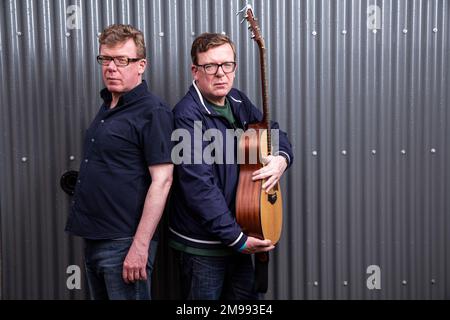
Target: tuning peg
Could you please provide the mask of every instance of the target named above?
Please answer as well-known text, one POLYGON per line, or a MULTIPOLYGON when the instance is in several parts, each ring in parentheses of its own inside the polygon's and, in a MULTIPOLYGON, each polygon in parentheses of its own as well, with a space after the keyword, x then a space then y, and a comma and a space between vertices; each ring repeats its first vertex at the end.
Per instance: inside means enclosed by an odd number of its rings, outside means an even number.
MULTIPOLYGON (((249 9, 252 10, 252 6, 249 4, 247 4, 244 8, 239 11, 236 15, 238 15, 244 12, 247 12, 249 9)), ((247 19, 247 14, 246 17, 247 19)))

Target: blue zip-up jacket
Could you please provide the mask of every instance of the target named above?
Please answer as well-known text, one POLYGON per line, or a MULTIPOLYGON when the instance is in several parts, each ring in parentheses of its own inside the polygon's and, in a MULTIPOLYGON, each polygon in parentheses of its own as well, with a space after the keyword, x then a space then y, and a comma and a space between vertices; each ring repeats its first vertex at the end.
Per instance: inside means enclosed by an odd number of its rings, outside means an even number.
MULTIPOLYGON (((223 143, 223 164, 207 164, 204 158, 199 164, 195 164, 194 159, 199 156, 194 155, 194 132, 200 132, 199 120, 201 124, 201 131, 203 135, 208 129, 215 129, 220 131, 225 140, 227 129, 233 129, 227 120, 208 107, 194 81, 188 92, 173 110, 175 129, 183 129, 190 134, 190 156, 191 162, 176 165, 170 208, 170 216, 169 225, 171 238, 178 242, 191 247, 207 249, 219 249, 228 247, 238 251, 246 241, 247 237, 242 231, 235 218, 235 200, 239 174, 239 166, 236 160, 237 141, 233 142, 234 162, 227 165, 225 159, 227 153, 225 141, 223 143)), ((227 96, 237 123, 240 128, 246 130, 248 125, 262 120, 262 113, 251 102, 244 93, 233 88, 227 96)), ((284 156, 288 161, 288 166, 292 165, 293 157, 291 146, 286 134, 279 130, 279 154, 284 156)), ((205 153, 205 149, 212 141, 203 141, 201 150, 205 153)), ((278 129, 278 123, 272 122, 272 129, 278 129)), ((185 142, 184 138, 174 144, 185 142)))

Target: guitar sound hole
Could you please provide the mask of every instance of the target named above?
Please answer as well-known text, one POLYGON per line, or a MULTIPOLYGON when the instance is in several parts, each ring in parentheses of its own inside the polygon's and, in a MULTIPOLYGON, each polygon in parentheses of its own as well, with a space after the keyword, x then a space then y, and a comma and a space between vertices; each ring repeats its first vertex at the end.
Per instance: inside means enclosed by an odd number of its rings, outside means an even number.
POLYGON ((274 194, 269 194, 268 196, 268 200, 273 206, 277 200, 277 193, 272 193, 274 194))

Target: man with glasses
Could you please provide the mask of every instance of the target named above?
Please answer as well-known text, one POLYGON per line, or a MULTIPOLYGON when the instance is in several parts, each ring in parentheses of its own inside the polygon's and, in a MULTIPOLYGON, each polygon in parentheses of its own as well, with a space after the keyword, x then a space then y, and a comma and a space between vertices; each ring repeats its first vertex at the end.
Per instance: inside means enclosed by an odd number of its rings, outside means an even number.
MULTIPOLYGON (((261 240, 244 234, 235 219, 235 201, 239 172, 235 152, 232 163, 228 163, 222 158, 212 163, 203 158, 201 163, 188 163, 184 161, 176 165, 170 216, 170 246, 175 249, 180 261, 183 299, 258 299, 258 294, 254 288, 254 269, 250 253, 266 252, 275 248, 269 240, 261 240)), ((223 137, 227 137, 227 130, 240 129, 245 130, 250 123, 261 122, 262 114, 250 101, 244 93, 233 88, 236 68, 236 50, 232 41, 225 35, 210 33, 201 34, 193 43, 191 51, 192 64, 191 69, 194 80, 188 92, 173 110, 176 129, 185 129, 192 137, 189 159, 194 160, 199 154, 203 156, 211 152, 206 132, 215 129, 223 137), (204 133, 201 141, 194 141, 199 130, 204 133)), ((285 133, 280 131, 279 152, 267 158, 266 167, 254 173, 254 179, 268 179, 263 185, 267 192, 273 187, 293 160, 291 146, 285 133)), ((223 150, 214 150, 223 155, 236 151, 236 139, 228 149, 226 142, 222 143, 223 150)), ((274 123, 272 128, 277 129, 278 125, 274 123)))
POLYGON ((101 91, 101 96, 104 102, 90 126, 86 132, 83 157, 66 229, 71 234, 85 238, 85 266, 91 299, 150 299, 150 279, 157 248, 155 231, 162 214, 172 181, 173 166, 171 160, 173 117, 167 105, 149 91, 143 76, 147 64, 144 37, 140 31, 129 25, 112 25, 105 29, 99 38, 100 54, 96 59, 101 66, 103 81, 106 88, 101 91))

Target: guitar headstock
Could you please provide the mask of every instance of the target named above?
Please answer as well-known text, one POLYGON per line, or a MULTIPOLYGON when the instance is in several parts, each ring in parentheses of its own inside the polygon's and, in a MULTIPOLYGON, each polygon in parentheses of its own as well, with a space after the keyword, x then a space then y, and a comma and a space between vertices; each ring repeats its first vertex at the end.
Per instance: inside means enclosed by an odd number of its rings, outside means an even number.
POLYGON ((257 18, 254 16, 252 6, 248 4, 239 13, 245 12, 243 23, 246 19, 250 27, 248 27, 251 33, 251 38, 256 41, 261 48, 265 47, 263 38, 260 31, 261 31, 259 26, 257 22, 257 18))

